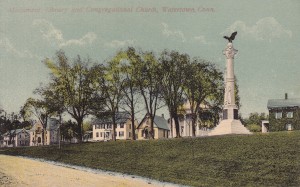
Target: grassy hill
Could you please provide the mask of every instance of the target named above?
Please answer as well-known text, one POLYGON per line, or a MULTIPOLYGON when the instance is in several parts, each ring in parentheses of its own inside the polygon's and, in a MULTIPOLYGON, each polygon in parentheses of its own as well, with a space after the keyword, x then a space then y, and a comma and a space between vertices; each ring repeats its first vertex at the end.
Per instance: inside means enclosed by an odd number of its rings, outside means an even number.
POLYGON ((60 151, 56 146, 42 147, 12 148, 2 149, 1 154, 18 155, 40 158, 77 165, 130 174, 143 176, 159 180, 194 186, 300 186, 300 131, 284 132, 264 134, 260 134, 248 136, 227 136, 200 138, 173 139, 167 140, 137 141, 124 141, 110 142, 88 143, 77 145, 64 145, 60 151))

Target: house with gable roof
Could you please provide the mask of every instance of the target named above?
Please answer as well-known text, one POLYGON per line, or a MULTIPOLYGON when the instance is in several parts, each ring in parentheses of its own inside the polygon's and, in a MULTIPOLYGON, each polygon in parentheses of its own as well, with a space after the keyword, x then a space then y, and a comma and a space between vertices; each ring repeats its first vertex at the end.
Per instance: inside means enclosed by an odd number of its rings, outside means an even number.
MULTIPOLYGON (((154 139, 170 138, 169 137, 170 133, 170 129, 169 129, 167 120, 163 117, 159 116, 155 116, 154 119, 153 127, 154 131, 154 139)), ((139 124, 136 129, 137 133, 137 139, 140 140, 146 139, 150 139, 151 135, 150 136, 151 130, 151 119, 149 114, 146 114, 145 116, 139 124)))
POLYGON ((2 135, 3 138, 1 146, 4 147, 14 147, 25 146, 29 146, 29 142, 30 140, 29 136, 29 131, 23 128, 24 129, 18 129, 12 130, 7 132, 2 135))
MULTIPOLYGON (((92 137, 94 142, 95 141, 105 141, 110 140, 112 139, 113 129, 113 123, 111 117, 104 117, 102 118, 96 118, 92 120, 93 132, 92 137)), ((116 115, 116 139, 119 140, 124 140, 131 139, 132 137, 132 129, 131 117, 129 113, 127 112, 117 112, 116 115)), ((135 121, 135 128, 137 125, 137 121, 135 121)))
POLYGON ((269 130, 270 132, 274 131, 295 130, 300 130, 300 98, 293 98, 289 99, 287 93, 286 93, 284 99, 272 99, 268 100, 267 109, 268 107, 269 113, 269 130))

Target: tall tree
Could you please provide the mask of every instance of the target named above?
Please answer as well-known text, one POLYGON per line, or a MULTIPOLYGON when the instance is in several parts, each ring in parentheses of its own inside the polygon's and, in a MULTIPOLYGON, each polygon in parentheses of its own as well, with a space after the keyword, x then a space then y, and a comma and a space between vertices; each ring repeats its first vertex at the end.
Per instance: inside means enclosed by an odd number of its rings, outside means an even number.
POLYGON ((150 131, 149 133, 152 139, 154 139, 154 120, 156 113, 157 110, 161 107, 160 103, 161 99, 161 93, 160 70, 158 61, 153 52, 141 52, 140 57, 141 55, 141 63, 136 64, 135 69, 136 69, 135 78, 140 93, 142 97, 143 103, 145 107, 148 117, 149 115, 150 121, 150 131))
POLYGON ((196 128, 196 124, 198 120, 205 121, 215 119, 213 115, 219 115, 219 111, 222 104, 222 95, 219 94, 222 92, 222 72, 218 71, 213 64, 199 58, 194 58, 192 62, 188 66, 186 71, 185 88, 185 95, 190 105, 191 116, 192 120, 192 136, 195 136, 196 128), (201 103, 203 107, 204 106, 208 106, 209 109, 205 109, 201 108, 201 103))
MULTIPOLYGON (((63 107, 66 112, 71 115, 72 118, 76 120, 78 128, 77 135, 79 142, 83 141, 82 140, 82 128, 84 118, 89 115, 94 106, 95 98, 95 85, 97 78, 98 80, 97 74, 93 73, 96 72, 93 70, 94 66, 90 67, 91 61, 90 59, 83 59, 79 56, 72 61, 70 61, 63 51, 59 50, 56 54, 55 63, 49 59, 45 59, 44 62, 51 72, 51 83, 50 81, 51 90, 56 93, 60 93, 60 94, 63 99, 63 107)), ((102 104, 98 103, 100 105, 102 104)))
POLYGON ((131 135, 132 133, 131 139, 134 140, 136 139, 135 134, 135 120, 136 120, 135 116, 138 111, 138 106, 140 99, 139 88, 137 82, 138 84, 138 78, 139 68, 141 65, 141 60, 142 62, 140 55, 133 47, 129 47, 127 50, 123 51, 119 51, 115 57, 115 60, 121 61, 122 65, 121 70, 124 77, 125 78, 124 83, 123 90, 122 88, 123 96, 121 102, 121 108, 123 108, 130 113, 131 117, 131 135))
POLYGON ((106 112, 99 115, 107 115, 104 117, 109 117, 112 121, 113 125, 113 129, 112 136, 113 141, 116 141, 116 131, 117 121, 120 103, 123 94, 122 92, 125 78, 124 77, 121 70, 122 68, 120 61, 118 58, 113 58, 104 69, 103 73, 103 77, 99 78, 98 81, 99 81, 98 94, 99 92, 103 95, 105 99, 104 105, 105 105, 106 112))
POLYGON ((179 126, 178 110, 180 106, 183 102, 183 94, 184 88, 183 86, 185 78, 185 72, 190 60, 189 55, 185 54, 180 54, 179 52, 173 51, 170 52, 165 50, 162 53, 159 60, 161 66, 160 71, 160 76, 161 88, 162 96, 169 110, 171 116, 171 120, 174 119, 176 132, 176 137, 180 137, 179 126))

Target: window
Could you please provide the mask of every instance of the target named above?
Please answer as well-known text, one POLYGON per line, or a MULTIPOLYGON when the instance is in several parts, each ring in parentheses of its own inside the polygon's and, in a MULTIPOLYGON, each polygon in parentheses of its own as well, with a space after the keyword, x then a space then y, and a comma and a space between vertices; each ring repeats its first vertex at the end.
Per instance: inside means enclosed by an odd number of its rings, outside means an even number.
POLYGON ((276 112, 275 115, 276 120, 277 119, 281 119, 282 117, 282 112, 276 112))
POLYGON ((287 124, 286 126, 286 130, 291 131, 293 129, 292 124, 287 124))
POLYGON ((120 128, 124 128, 124 124, 120 124, 120 128))
POLYGON ((119 137, 124 137, 124 131, 119 131, 119 137))
POLYGON ((21 138, 21 134, 20 133, 19 138, 21 138))
POLYGON ((131 132, 129 132, 129 137, 131 137, 131 132))
POLYGON ((38 137, 38 143, 41 143, 41 137, 38 137))
POLYGON ((293 112, 287 112, 287 116, 286 114, 287 118, 293 118, 293 112))
POLYGON ((100 133, 100 137, 103 137, 103 133, 101 131, 100 133))
POLYGON ((99 132, 96 132, 96 137, 99 137, 99 132))
POLYGON ((131 129, 131 124, 129 124, 129 129, 131 129))

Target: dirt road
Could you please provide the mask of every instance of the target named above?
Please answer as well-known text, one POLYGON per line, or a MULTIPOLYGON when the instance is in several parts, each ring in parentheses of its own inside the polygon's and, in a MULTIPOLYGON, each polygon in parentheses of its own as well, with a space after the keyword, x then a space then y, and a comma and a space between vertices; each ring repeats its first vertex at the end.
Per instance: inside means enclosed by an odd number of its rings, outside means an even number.
POLYGON ((108 174, 102 173, 96 173, 79 170, 56 165, 48 163, 25 158, 2 155, 0 155, 0 186, 4 186, 8 187, 15 186, 28 186, 51 187, 65 187, 70 186, 74 187, 78 186, 89 187, 95 186, 100 187, 127 187, 168 186, 172 186, 172 184, 167 184, 155 182, 138 178, 125 177, 120 175, 114 176, 108 174))

